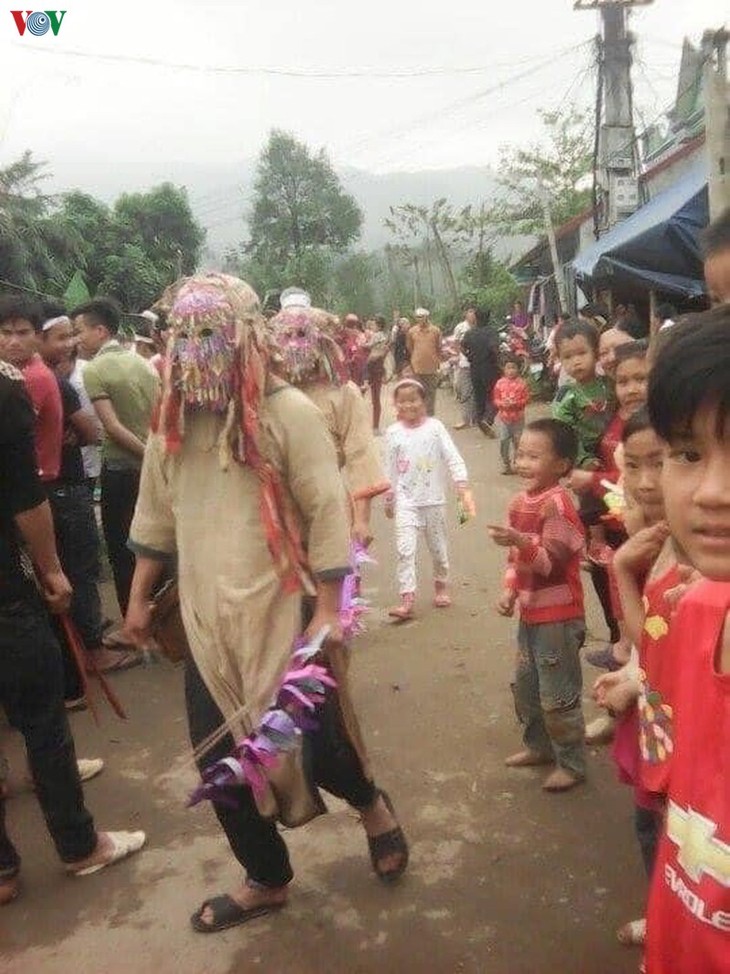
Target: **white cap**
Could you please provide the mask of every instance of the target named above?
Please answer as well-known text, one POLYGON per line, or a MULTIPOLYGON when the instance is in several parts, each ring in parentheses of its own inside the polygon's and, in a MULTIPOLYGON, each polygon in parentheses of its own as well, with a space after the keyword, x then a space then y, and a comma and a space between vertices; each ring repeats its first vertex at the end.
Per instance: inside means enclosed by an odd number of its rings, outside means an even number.
POLYGON ((41 331, 44 333, 50 330, 54 327, 61 324, 68 325, 72 324, 71 323, 70 319, 66 314, 46 320, 41 327, 41 331))
POLYGON ((418 318, 430 318, 430 311, 424 308, 420 307, 415 309, 414 316, 418 318))
POLYGON ((280 306, 282 310, 292 307, 311 307, 311 297, 306 291, 299 287, 290 287, 281 292, 280 299, 280 306))

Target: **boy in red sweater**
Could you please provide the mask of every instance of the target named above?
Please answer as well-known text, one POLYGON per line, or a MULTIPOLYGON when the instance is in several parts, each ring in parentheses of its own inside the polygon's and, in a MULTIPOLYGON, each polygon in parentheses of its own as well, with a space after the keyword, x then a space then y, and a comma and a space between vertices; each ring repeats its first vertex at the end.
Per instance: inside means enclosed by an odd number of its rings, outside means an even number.
POLYGON ((518 654, 513 690, 517 714, 524 727, 523 749, 505 760, 508 767, 524 767, 557 764, 542 786, 549 792, 566 791, 585 779, 584 720, 581 704, 582 677, 579 653, 585 639, 585 626, 580 561, 585 540, 583 528, 568 491, 560 483, 574 464, 579 445, 574 431, 561 421, 545 418, 528 423, 520 439, 516 459, 516 469, 526 488, 510 502, 507 526, 489 525, 490 535, 498 545, 510 548, 504 590, 496 610, 510 617, 519 603, 518 654))
POLYGON ((497 411, 498 429, 500 452, 503 464, 503 474, 509 475, 515 472, 512 463, 512 450, 516 455, 518 443, 524 427, 525 409, 530 397, 529 389, 526 382, 519 374, 519 362, 515 356, 506 356, 503 366, 503 377, 496 382, 493 392, 493 403, 497 411))
POLYGON ((672 327, 667 343, 660 350, 650 376, 648 406, 653 427, 666 445, 661 481, 667 520, 674 542, 703 579, 692 586, 680 602, 663 651, 668 663, 667 683, 672 707, 673 751, 668 769, 667 816, 652 880, 647 927, 647 974, 725 974, 730 960, 730 340, 730 305, 724 305, 672 327))

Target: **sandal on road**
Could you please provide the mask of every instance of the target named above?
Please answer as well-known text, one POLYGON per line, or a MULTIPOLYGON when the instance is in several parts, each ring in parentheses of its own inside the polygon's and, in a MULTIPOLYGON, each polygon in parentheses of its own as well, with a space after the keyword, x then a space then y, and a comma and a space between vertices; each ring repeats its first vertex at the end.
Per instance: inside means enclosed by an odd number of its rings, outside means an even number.
POLYGON ((82 877, 89 876, 138 852, 143 846, 146 840, 146 834, 142 831, 123 831, 119 832, 105 832, 111 844, 111 853, 108 859, 80 869, 68 868, 68 872, 73 876, 82 877))
MULTIPOLYGON (((368 844, 372 867, 376 875, 383 883, 388 884, 396 882, 406 871, 409 859, 409 847, 404 832, 398 824, 395 828, 375 836, 367 836, 368 844), (379 869, 379 863, 385 859, 396 855, 400 856, 400 863, 395 867, 388 870, 379 869)), ((390 797, 386 792, 381 790, 379 794, 391 815, 397 819, 390 797)))
POLYGON ((244 923, 250 920, 265 916, 279 911, 285 906, 287 902, 261 904, 247 908, 241 906, 228 893, 205 900, 198 911, 191 916, 190 921, 192 926, 195 931, 206 934, 219 932, 244 923), (205 922, 202 917, 207 908, 212 912, 213 920, 209 923, 205 922))
MULTIPOLYGON (((102 663, 96 663, 96 667, 99 673, 106 674, 120 672, 133 668, 142 664, 144 662, 142 653, 135 649, 128 649, 105 647, 104 652, 106 661, 102 663)), ((86 671, 90 673, 88 666, 86 671)))

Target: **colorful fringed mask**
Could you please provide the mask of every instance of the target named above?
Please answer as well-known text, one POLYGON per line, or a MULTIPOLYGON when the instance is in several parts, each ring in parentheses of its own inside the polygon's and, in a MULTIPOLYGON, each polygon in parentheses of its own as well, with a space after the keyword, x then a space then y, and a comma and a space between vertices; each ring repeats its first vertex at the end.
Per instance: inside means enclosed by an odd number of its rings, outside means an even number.
POLYGON ((164 436, 168 453, 179 453, 184 437, 186 412, 205 409, 221 415, 223 421, 218 445, 222 468, 227 470, 231 459, 251 467, 259 479, 261 490, 261 514, 270 553, 287 591, 308 585, 307 561, 295 515, 286 497, 280 474, 267 454, 266 438, 261 421, 266 390, 268 357, 257 294, 244 281, 229 275, 214 273, 184 278, 169 287, 155 308, 165 315, 169 330, 168 345, 164 368, 163 393, 155 429, 164 436))
POLYGON ((316 378, 324 378, 337 384, 343 380, 343 356, 332 335, 335 319, 328 312, 315 308, 299 306, 282 309, 269 323, 269 335, 273 360, 284 377, 295 386, 316 378))

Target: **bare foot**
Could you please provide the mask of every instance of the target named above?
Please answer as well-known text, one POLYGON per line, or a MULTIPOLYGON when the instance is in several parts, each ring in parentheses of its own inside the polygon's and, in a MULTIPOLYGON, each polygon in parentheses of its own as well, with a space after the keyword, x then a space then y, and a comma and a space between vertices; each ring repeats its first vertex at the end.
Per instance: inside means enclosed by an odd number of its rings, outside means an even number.
POLYGON ((505 766, 518 768, 523 767, 533 767, 554 764, 554 758, 550 755, 545 754, 525 749, 506 758, 504 762, 505 766))
MULTIPOLYGON (((252 886, 245 883, 229 894, 236 904, 246 911, 261 906, 278 905, 285 905, 288 899, 288 887, 264 888, 257 886, 252 886)), ((212 907, 206 906, 199 915, 200 921, 208 926, 214 925, 216 919, 212 907)))
POLYGON ((585 780, 581 777, 574 775, 562 767, 557 767, 547 778, 543 784, 543 790, 554 793, 568 791, 585 780))

